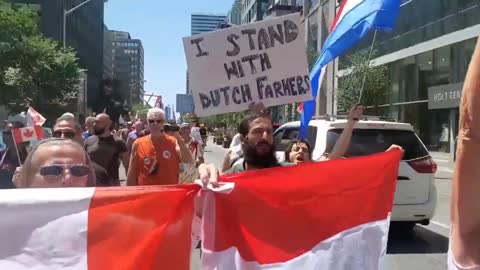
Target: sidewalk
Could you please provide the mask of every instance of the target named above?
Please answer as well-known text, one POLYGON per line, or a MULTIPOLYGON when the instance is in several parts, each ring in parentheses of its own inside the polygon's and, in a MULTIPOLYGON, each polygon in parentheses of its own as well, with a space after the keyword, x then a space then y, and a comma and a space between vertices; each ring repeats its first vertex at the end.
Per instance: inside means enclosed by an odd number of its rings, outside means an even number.
POLYGON ((454 162, 450 162, 450 155, 449 153, 439 152, 432 152, 434 151, 430 152, 430 153, 432 157, 437 164, 437 168, 436 178, 443 179, 452 179, 453 175, 454 167, 454 162))

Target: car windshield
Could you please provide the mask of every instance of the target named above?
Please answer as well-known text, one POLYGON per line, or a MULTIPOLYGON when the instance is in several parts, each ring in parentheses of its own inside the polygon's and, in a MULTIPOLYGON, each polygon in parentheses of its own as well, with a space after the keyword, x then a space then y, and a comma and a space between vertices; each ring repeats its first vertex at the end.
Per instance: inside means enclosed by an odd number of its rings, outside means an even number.
MULTIPOLYGON (((289 127, 285 127, 277 129, 274 134, 274 139, 276 151, 285 151, 292 140, 298 139, 299 131, 300 126, 291 126, 289 127)), ((313 150, 315 147, 317 132, 317 128, 314 126, 309 126, 307 133, 307 140, 311 146, 313 150)))
MULTIPOLYGON (((355 129, 353 132, 351 144, 345 156, 346 157, 365 156, 385 151, 393 144, 401 146, 405 151, 403 159, 406 160, 410 160, 428 156, 428 152, 417 136, 412 131, 398 130, 366 129, 355 129)), ((328 131, 327 136, 327 143, 326 152, 331 152, 343 129, 333 129, 328 131)))

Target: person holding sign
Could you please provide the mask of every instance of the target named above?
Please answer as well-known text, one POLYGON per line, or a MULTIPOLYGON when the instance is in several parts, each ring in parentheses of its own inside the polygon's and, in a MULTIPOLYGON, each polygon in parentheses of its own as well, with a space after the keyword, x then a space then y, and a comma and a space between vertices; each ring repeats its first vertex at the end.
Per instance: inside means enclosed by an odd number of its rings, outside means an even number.
POLYGON ((461 101, 460 110, 460 116, 458 140, 457 157, 453 182, 451 206, 451 226, 450 249, 448 257, 449 270, 460 270, 464 269, 475 270, 480 270, 480 202, 479 198, 480 186, 480 167, 478 164, 478 156, 480 152, 480 40, 479 38, 465 79, 461 101))

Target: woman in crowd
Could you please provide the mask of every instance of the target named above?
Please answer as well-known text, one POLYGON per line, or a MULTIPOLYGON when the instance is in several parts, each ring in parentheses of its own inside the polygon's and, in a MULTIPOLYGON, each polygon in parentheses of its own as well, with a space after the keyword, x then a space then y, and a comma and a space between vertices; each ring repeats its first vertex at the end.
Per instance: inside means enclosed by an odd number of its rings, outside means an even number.
POLYGON ((82 146, 76 142, 71 140, 58 138, 52 138, 40 142, 29 154, 26 159, 24 164, 15 180, 15 184, 17 188, 44 188, 67 187, 86 187, 95 185, 95 176, 93 172, 90 168, 90 162, 88 156, 82 146))
POLYGON ((285 151, 285 162, 289 163, 298 164, 303 162, 307 162, 311 161, 311 157, 312 151, 310 144, 305 140, 293 140, 290 144, 285 151))
MULTIPOLYGON (((199 177, 197 168, 194 160, 193 159, 191 163, 185 163, 181 162, 180 165, 179 184, 189 184, 194 182, 199 177)), ((176 132, 179 132, 180 127, 175 123, 166 123, 164 126, 164 131, 167 135, 174 136, 176 132)))
POLYGON ((474 270, 480 270, 480 201, 479 197, 480 187, 480 167, 478 162, 478 158, 480 151, 480 39, 479 39, 469 67, 463 88, 460 109, 460 116, 458 140, 457 157, 453 182, 451 206, 451 226, 450 249, 448 256, 449 270, 461 270, 465 269, 474 270))

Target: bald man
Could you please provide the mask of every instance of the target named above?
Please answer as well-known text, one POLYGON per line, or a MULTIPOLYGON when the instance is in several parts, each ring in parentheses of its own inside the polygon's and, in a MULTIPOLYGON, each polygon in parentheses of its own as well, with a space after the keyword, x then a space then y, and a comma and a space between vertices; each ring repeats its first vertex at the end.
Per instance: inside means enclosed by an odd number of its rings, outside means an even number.
POLYGON ((119 180, 119 173, 120 161, 121 161, 125 169, 127 175, 129 162, 129 154, 125 142, 120 138, 110 132, 110 129, 112 122, 107 114, 102 113, 96 116, 93 129, 94 131, 94 135, 85 140, 85 148, 91 159, 93 161, 105 169, 111 179, 119 180))

